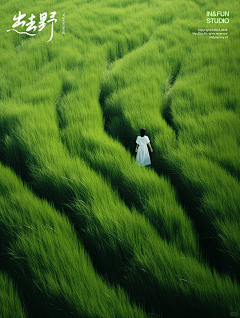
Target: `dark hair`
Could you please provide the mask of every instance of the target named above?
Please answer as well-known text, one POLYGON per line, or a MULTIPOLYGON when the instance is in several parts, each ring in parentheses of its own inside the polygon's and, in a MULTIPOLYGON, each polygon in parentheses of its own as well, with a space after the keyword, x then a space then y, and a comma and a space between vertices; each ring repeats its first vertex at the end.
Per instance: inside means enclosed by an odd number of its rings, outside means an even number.
POLYGON ((144 137, 145 133, 145 128, 142 128, 140 132, 141 137, 144 137))

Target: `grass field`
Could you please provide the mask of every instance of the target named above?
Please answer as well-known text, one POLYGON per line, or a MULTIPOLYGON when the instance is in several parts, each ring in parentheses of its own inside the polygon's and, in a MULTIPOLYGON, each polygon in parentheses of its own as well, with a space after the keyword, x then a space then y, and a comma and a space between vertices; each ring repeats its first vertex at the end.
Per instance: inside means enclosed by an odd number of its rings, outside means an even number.
MULTIPOLYGON (((0 83, 0 316, 36 318, 70 317, 93 318, 101 317, 224 318, 240 312, 240 233, 239 229, 240 183, 239 137, 240 117, 239 89, 240 7, 238 1, 172 0, 142 0, 137 2, 128 0, 74 1, 5 1, 1 2, 0 83), (6 30, 12 29, 13 17, 20 11, 26 14, 25 20, 34 14, 39 23, 39 13, 57 11, 52 40, 48 42, 51 32, 50 22, 42 31, 36 30, 36 37, 6 30), (138 167, 135 157, 135 141, 141 127, 145 127, 153 148, 151 167, 138 167), (206 24, 206 11, 230 11, 229 24, 206 24), (200 28, 228 28, 228 39, 211 39, 206 35, 192 35, 200 28)), ((17 26, 16 30, 25 31, 26 27, 17 26)))

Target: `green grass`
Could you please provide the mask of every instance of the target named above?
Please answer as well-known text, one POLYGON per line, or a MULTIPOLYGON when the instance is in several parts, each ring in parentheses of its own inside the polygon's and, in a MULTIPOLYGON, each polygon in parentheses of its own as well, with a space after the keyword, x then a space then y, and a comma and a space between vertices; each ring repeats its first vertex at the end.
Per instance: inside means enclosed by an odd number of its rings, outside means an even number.
POLYGON ((216 10, 230 10, 229 39, 222 41, 191 35, 199 28, 206 28, 205 12, 216 8, 216 3, 202 0, 190 1, 115 1, 111 0, 67 2, 63 0, 50 2, 10 1, 1 4, 0 17, 3 30, 0 48, 0 160, 6 167, 0 166, 0 188, 1 270, 8 273, 0 276, 4 287, 12 297, 4 308, 3 317, 9 317, 11 302, 15 303, 19 316, 40 317, 188 317, 227 317, 232 312, 239 312, 239 283, 240 239, 237 225, 239 221, 239 108, 238 79, 239 3, 219 0, 216 10), (12 32, 4 32, 11 27, 13 16, 20 10, 29 14, 56 10, 58 21, 54 26, 54 39, 49 43, 50 30, 49 26, 32 38, 12 32), (142 127, 146 128, 154 149, 151 168, 141 168, 137 166, 134 153, 136 137, 142 127), (66 30, 62 35, 61 16, 65 12, 66 30), (20 294, 22 306, 16 293, 20 294))
POLYGON ((234 240, 237 251, 234 256, 229 252, 229 245, 227 241, 226 232, 230 232, 239 216, 238 210, 240 189, 238 184, 239 176, 239 98, 237 94, 238 79, 236 71, 233 67, 237 60, 236 52, 230 50, 233 44, 225 42, 210 42, 203 39, 197 43, 195 39, 190 39, 188 31, 183 28, 178 28, 178 34, 174 33, 178 22, 174 22, 172 26, 166 25, 160 27, 151 41, 115 63, 105 71, 102 81, 102 88, 100 100, 107 122, 106 129, 113 137, 118 139, 127 147, 134 150, 132 135, 137 135, 139 127, 147 126, 155 151, 153 166, 158 173, 168 174, 178 189, 181 200, 188 208, 190 217, 195 221, 202 242, 207 237, 212 237, 214 247, 207 252, 216 267, 222 257, 226 259, 222 268, 239 276, 238 266, 240 259, 238 253, 240 249, 238 236, 235 232, 229 240, 231 245, 234 240), (222 226, 218 227, 218 222, 221 218, 230 228, 224 231, 222 226), (159 32, 164 37, 164 47, 162 37, 158 39, 159 32), (213 256, 216 250, 221 255, 213 256), (185 45, 179 45, 184 38, 185 45), (234 178, 225 173, 230 172, 234 178), (221 68, 219 68, 219 60, 221 60, 221 68), (220 214, 212 212, 216 209, 220 214), (198 209, 200 214, 195 216, 198 209), (205 201, 212 202, 205 205, 205 201), (215 55, 219 57, 214 59, 215 55))
POLYGON ((4 252, 6 261, 9 265, 7 269, 13 276, 23 290, 24 296, 31 308, 31 316, 36 317, 70 317, 74 314, 78 317, 99 317, 108 315, 112 317, 145 317, 144 313, 129 302, 128 298, 120 288, 110 288, 96 273, 87 254, 78 239, 73 227, 68 220, 46 202, 37 198, 25 187, 20 183, 10 170, 1 166, 1 195, 0 199, 1 205, 1 241, 5 241, 4 252))
MULTIPOLYGON (((81 237, 88 249, 96 267, 101 271, 101 265, 108 274, 114 276, 114 285, 118 282, 129 292, 132 299, 144 305, 147 311, 172 315, 178 313, 179 317, 184 317, 189 313, 198 317, 210 314, 216 317, 222 312, 226 313, 238 306, 239 289, 237 284, 232 282, 229 277, 223 277, 197 262, 194 258, 185 256, 173 246, 167 244, 160 240, 155 231, 135 212, 131 215, 122 207, 121 213, 117 213, 110 207, 105 206, 105 213, 101 212, 103 202, 98 202, 98 206, 92 205, 91 209, 85 207, 85 216, 83 201, 77 201, 75 205, 75 219, 83 230, 81 237), (170 307, 162 305, 169 303, 170 307)), ((97 277, 85 252, 77 240, 75 232, 66 218, 58 213, 45 202, 34 197, 16 178, 9 170, 1 167, 1 191, 3 195, 1 199, 1 226, 5 240, 9 241, 8 253, 10 260, 10 270, 20 284, 25 289, 26 297, 32 301, 33 310, 50 317, 56 315, 56 311, 60 310, 64 318, 71 311, 80 316, 91 316, 104 311, 112 316, 127 315, 132 318, 134 315, 127 306, 127 299, 118 291, 117 295, 97 277), (109 307, 115 305, 111 314, 109 307), (91 306, 88 306, 89 302, 91 297, 91 306), (36 300, 40 298, 42 303, 36 300)), ((138 318, 140 313, 135 314, 138 318)))
POLYGON ((0 273, 0 284, 1 288, 0 295, 0 313, 1 317, 7 318, 9 317, 10 318, 14 316, 21 318, 25 318, 27 317, 26 312, 14 285, 12 281, 5 273, 1 272, 0 273))

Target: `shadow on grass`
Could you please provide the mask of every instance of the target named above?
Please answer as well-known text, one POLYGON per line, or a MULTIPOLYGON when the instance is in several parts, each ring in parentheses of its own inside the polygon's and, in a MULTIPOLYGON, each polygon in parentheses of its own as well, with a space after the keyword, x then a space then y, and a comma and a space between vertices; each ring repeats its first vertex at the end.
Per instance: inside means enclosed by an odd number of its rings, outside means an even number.
POLYGON ((177 194, 178 200, 186 212, 193 222, 199 237, 199 242, 204 259, 210 266, 210 268, 218 270, 220 274, 230 275, 233 280, 235 279, 240 280, 239 264, 225 254, 218 238, 219 234, 213 224, 210 223, 209 219, 206 214, 207 210, 204 214, 202 203, 203 194, 201 190, 196 188, 189 180, 188 182, 184 181, 181 173, 177 171, 177 169, 172 166, 168 159, 160 154, 155 153, 155 156, 152 164, 155 171, 159 174, 169 178, 171 183, 175 189, 177 194))

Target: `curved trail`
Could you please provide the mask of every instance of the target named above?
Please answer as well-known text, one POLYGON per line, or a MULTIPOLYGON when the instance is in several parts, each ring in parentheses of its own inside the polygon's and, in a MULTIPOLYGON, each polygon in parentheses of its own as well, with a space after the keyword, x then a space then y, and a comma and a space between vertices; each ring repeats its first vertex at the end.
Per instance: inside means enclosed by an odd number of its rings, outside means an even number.
MULTIPOLYGON (((177 200, 174 190, 168 180, 161 176, 158 176, 154 171, 142 169, 141 173, 135 161, 125 147, 115 140, 104 131, 102 123, 102 117, 99 115, 97 131, 95 125, 88 124, 88 119, 96 117, 96 107, 101 108, 96 104, 92 108, 84 101, 80 102, 81 108, 79 109, 70 103, 71 98, 71 92, 65 95, 61 103, 57 103, 57 110, 60 132, 63 143, 74 158, 76 156, 81 158, 103 177, 107 179, 116 190, 129 208, 136 207, 137 211, 150 221, 152 225, 156 228, 160 236, 169 242, 179 247, 184 253, 192 255, 199 259, 199 253, 197 239, 195 235, 193 226, 177 200), (86 113, 89 115, 86 120, 86 113), (72 123, 69 126, 65 123, 72 123), (88 126, 88 130, 83 128, 88 126)), ((90 92, 91 87, 89 82, 89 90, 86 94, 96 94, 96 92, 90 92)), ((98 74, 96 74, 96 80, 98 80, 98 74)), ((132 55, 130 51, 127 55, 132 55)))

